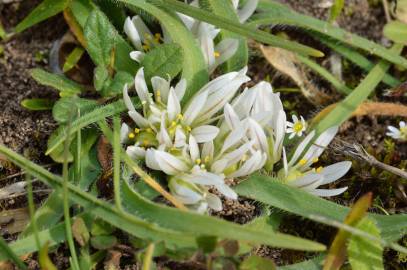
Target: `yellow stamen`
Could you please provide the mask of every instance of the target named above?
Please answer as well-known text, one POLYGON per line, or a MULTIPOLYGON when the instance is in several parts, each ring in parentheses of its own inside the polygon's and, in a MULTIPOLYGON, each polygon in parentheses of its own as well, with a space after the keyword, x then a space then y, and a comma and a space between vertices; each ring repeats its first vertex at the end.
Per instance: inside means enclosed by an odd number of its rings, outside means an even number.
POLYGON ((307 162, 307 160, 305 159, 301 159, 299 162, 300 165, 305 165, 307 162))
POLYGON ((201 162, 201 158, 200 160, 199 158, 195 160, 195 162, 197 165, 201 164, 202 160, 201 162))
POLYGON ((182 120, 184 118, 182 114, 178 114, 177 117, 178 120, 182 120))
POLYGON ((319 161, 319 158, 317 157, 312 160, 314 164, 315 163, 319 161))
POLYGON ((246 161, 248 156, 245 154, 244 154, 241 159, 241 161, 244 161, 242 162, 246 161))
POLYGON ((300 122, 298 122, 293 125, 293 130, 296 132, 300 132, 302 131, 304 127, 302 123, 300 122))
POLYGON ((140 129, 139 128, 135 128, 134 131, 136 134, 140 133, 140 129))
POLYGON ((216 51, 215 50, 214 55, 215 57, 219 57, 220 55, 220 53, 216 51))
POLYGON ((157 102, 160 102, 161 100, 161 93, 158 89, 156 92, 156 98, 157 102))
POLYGON ((186 126, 186 130, 189 132, 193 129, 189 126, 186 126))
POLYGON ((320 173, 322 171, 323 167, 321 166, 317 168, 316 171, 318 173, 320 173))
POLYGON ((150 128, 148 128, 145 130, 149 133, 152 133, 154 131, 150 128))
POLYGON ((176 121, 172 121, 171 123, 171 127, 175 127, 177 125, 176 121))
POLYGON ((134 139, 135 138, 135 134, 133 133, 129 133, 128 136, 129 139, 134 139))
POLYGON ((150 48, 150 46, 146 44, 141 47, 146 51, 148 51, 150 48))
POLYGON ((204 161, 205 163, 209 162, 210 158, 211 157, 207 156, 204 158, 204 161))

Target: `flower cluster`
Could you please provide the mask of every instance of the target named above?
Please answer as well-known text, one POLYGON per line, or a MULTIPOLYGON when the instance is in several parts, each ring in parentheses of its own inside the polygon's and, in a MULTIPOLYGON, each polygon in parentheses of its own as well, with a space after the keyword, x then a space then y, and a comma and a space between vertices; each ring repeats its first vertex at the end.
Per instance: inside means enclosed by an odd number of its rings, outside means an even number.
MULTIPOLYGON (((221 30, 214 26, 204 22, 199 21, 193 18, 180 13, 177 13, 180 19, 192 34, 199 44, 208 68, 208 70, 211 74, 217 67, 225 62, 229 59, 236 53, 239 43, 237 39, 226 38, 216 44, 215 41, 221 30)), ((141 62, 144 57, 145 53, 152 49, 160 43, 171 43, 171 38, 166 30, 164 24, 162 27, 162 33, 152 33, 140 16, 137 15, 132 18, 127 18, 124 25, 124 31, 136 49, 130 53, 130 57, 137 62, 141 62)), ((240 22, 245 22, 254 12, 258 4, 258 0, 251 0, 247 1, 246 5, 239 9, 239 0, 233 0, 233 5, 239 18, 240 22)), ((194 0, 190 5, 198 7, 198 0, 194 0)))
POLYGON ((251 79, 246 74, 247 68, 225 74, 211 81, 200 89, 185 105, 180 105, 187 87, 185 80, 180 80, 175 86, 171 86, 171 82, 159 77, 152 77, 151 82, 153 89, 149 92, 142 67, 135 76, 135 89, 142 105, 141 109, 137 111, 131 101, 126 86, 123 92, 124 100, 130 117, 136 125, 132 128, 123 123, 121 132, 122 142, 128 145, 126 152, 132 159, 143 160, 150 169, 164 172, 167 176, 170 191, 178 200, 199 212, 204 212, 208 207, 217 211, 222 209, 221 199, 215 194, 221 194, 227 198, 236 199, 237 195, 226 183, 226 179, 233 179, 247 176, 259 170, 264 169, 274 174, 283 182, 320 196, 334 196, 345 191, 347 187, 331 190, 317 188, 321 185, 328 184, 342 177, 350 168, 351 162, 341 162, 325 167, 313 167, 324 150, 336 134, 337 128, 329 129, 316 138, 314 130, 308 134, 295 150, 288 163, 283 139, 290 133, 300 136, 306 124, 304 119, 293 118, 294 123, 288 123, 279 94, 273 92, 271 85, 264 81, 244 90, 238 95, 240 87, 251 79), (301 129, 295 126, 301 123, 301 129))

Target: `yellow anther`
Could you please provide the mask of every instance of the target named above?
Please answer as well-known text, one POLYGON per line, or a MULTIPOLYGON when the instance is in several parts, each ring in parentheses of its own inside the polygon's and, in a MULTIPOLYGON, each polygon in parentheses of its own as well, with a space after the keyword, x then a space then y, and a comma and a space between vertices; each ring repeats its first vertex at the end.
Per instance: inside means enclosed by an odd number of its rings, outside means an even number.
POLYGON ((148 128, 145 130, 149 133, 152 133, 154 131, 150 128, 148 128))
POLYGON ((201 170, 202 169, 205 169, 206 168, 205 164, 204 164, 200 165, 201 170))
POLYGON ((150 46, 146 44, 141 47, 145 50, 143 51, 148 51, 150 48, 150 46))
POLYGON ((150 34, 146 33, 144 33, 145 38, 147 39, 151 39, 152 38, 150 34))
POLYGON ((177 151, 177 148, 175 147, 171 147, 170 150, 172 152, 177 151))
POLYGON ((160 97, 161 95, 161 93, 158 89, 156 92, 157 97, 160 97))
POLYGON ((307 162, 307 160, 305 159, 301 159, 299 162, 300 165, 305 165, 307 162))
POLYGON ((321 166, 317 168, 316 171, 318 173, 320 173, 322 171, 323 167, 321 166))
POLYGON ((317 157, 312 160, 314 164, 315 163, 319 161, 319 158, 317 157))
POLYGON ((189 132, 193 129, 189 126, 186 126, 186 130, 189 132))
POLYGON ((139 128, 135 128, 134 131, 136 134, 140 133, 140 129, 139 128))
POLYGON ((242 162, 243 160, 243 162, 247 160, 248 156, 245 154, 244 154, 241 159, 242 162))
POLYGON ((175 127, 177 124, 177 122, 176 121, 172 121, 171 123, 171 127, 175 127))
POLYGON ((197 165, 201 164, 202 160, 201 162, 201 158, 200 160, 199 158, 195 160, 195 162, 197 165))
POLYGON ((161 34, 160 33, 156 33, 154 36, 155 41, 158 42, 161 40, 161 34))
POLYGON ((134 139, 135 138, 135 134, 133 133, 129 133, 128 136, 129 139, 134 139))
POLYGON ((144 140, 143 143, 145 146, 148 146, 149 142, 148 140, 144 140))
POLYGON ((205 163, 209 162, 210 158, 211 157, 207 156, 204 158, 204 161, 205 163))
POLYGON ((184 118, 182 114, 179 114, 176 116, 178 120, 182 120, 184 118))
POLYGON ((217 51, 215 51, 214 54, 215 57, 219 57, 220 55, 221 54, 217 51))

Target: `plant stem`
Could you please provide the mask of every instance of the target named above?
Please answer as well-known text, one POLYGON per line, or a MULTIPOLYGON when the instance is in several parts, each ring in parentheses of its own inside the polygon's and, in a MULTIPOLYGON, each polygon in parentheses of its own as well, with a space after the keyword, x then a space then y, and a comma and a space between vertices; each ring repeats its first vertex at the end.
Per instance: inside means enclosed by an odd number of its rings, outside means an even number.
POLYGON ((28 174, 26 174, 27 187, 28 197, 28 203, 30 218, 30 222, 32 225, 35 238, 36 245, 38 250, 42 249, 41 248, 41 245, 38 233, 38 229, 35 217, 35 207, 34 203, 33 194, 32 180, 30 175, 28 174))
POLYGON ((120 120, 118 116, 115 116, 113 119, 114 132, 113 135, 113 177, 114 191, 114 195, 115 203, 117 208, 122 211, 123 210, 121 201, 120 190, 120 157, 121 153, 120 136, 120 120))
POLYGON ((154 243, 150 243, 147 248, 145 254, 143 262, 142 270, 149 270, 151 269, 151 265, 153 257, 154 247, 154 243))

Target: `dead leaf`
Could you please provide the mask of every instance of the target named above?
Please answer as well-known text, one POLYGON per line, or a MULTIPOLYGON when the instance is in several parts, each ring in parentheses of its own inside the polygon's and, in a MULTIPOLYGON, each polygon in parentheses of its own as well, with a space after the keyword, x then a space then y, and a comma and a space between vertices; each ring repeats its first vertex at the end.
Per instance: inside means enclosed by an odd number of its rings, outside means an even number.
MULTIPOLYGON (((407 106, 401 104, 380 102, 365 102, 360 104, 356 110, 352 113, 352 117, 367 116, 365 115, 374 116, 378 116, 407 117, 407 106)), ((335 103, 330 105, 325 108, 314 117, 311 122, 311 127, 315 125, 331 112, 339 103, 335 103)))
POLYGON ((395 87, 389 90, 387 90, 385 95, 387 96, 394 97, 401 97, 407 95, 407 81, 406 81, 395 87))
POLYGON ((78 217, 79 218, 75 218, 75 220, 73 224, 72 225, 72 232, 75 239, 82 247, 86 245, 89 240, 90 236, 90 235, 85 223, 82 218, 78 217))
MULTIPOLYGON (((28 208, 18 208, 20 209, 16 209, 8 210, 0 212, 0 225, 1 231, 0 231, 2 235, 6 233, 11 234, 19 233, 19 232, 23 231, 28 223, 29 223, 30 219, 28 208)), ((2 269, 1 266, 0 269, 2 269)))
POLYGON ((120 260, 122 256, 122 253, 118 251, 114 250, 109 250, 108 255, 104 263, 104 269, 107 270, 119 270, 120 268, 120 260))
POLYGON ((112 194, 112 184, 110 180, 113 170, 112 164, 113 156, 113 152, 112 147, 107 139, 102 135, 99 139, 97 145, 97 154, 98 160, 103 170, 102 176, 97 180, 97 185, 99 192, 108 196, 112 194))
POLYGON ((327 104, 333 99, 325 93, 319 89, 308 79, 308 75, 300 62, 292 52, 279 48, 269 46, 267 47, 260 45, 260 49, 268 62, 275 68, 280 72, 291 78, 299 87, 306 98, 312 103, 316 105, 327 104))
POLYGON ((27 184, 27 182, 25 181, 20 181, 22 182, 17 182, 5 187, 0 189, 0 200, 2 200, 6 199, 12 195, 25 192, 25 187, 27 184))
MULTIPOLYGON (((323 270, 335 270, 340 269, 346 258, 346 244, 351 234, 347 231, 340 229, 337 234, 330 248, 326 257, 324 265, 323 270)), ((355 225, 366 215, 367 211, 371 204, 372 200, 372 193, 370 192, 360 198, 353 206, 351 210, 345 219, 344 224, 351 226, 355 225)))

